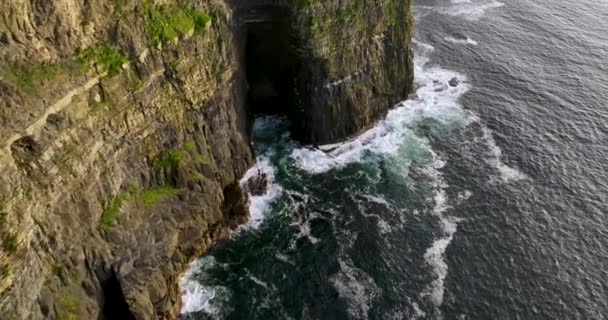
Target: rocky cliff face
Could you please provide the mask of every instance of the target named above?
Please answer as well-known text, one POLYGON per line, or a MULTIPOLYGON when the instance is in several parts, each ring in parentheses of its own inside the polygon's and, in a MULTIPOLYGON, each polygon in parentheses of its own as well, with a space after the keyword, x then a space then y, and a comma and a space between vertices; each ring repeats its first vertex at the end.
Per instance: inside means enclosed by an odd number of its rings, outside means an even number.
POLYGON ((410 54, 411 22, 410 1, 380 0, 318 1, 314 0, 186 1, 58 0, 54 1, 12 0, 0 4, 0 285, 0 313, 4 319, 150 319, 174 317, 179 299, 176 281, 187 262, 224 236, 247 216, 246 201, 236 182, 254 161, 247 134, 253 113, 283 113, 291 119, 295 136, 306 142, 318 143, 338 140, 356 133, 370 125, 410 91, 413 74, 410 54))

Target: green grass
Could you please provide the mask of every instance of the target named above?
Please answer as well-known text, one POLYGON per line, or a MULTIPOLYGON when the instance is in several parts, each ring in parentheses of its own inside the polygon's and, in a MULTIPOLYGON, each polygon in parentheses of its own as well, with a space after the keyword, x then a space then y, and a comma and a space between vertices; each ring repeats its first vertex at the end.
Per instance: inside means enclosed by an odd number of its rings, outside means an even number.
POLYGON ((4 279, 9 277, 8 276, 10 275, 10 268, 8 264, 0 264, 0 279, 4 279))
POLYGON ((176 5, 153 5, 148 1, 144 6, 144 14, 148 36, 154 45, 161 43, 172 41, 176 38, 185 34, 191 30, 198 32, 204 30, 212 19, 210 15, 195 9, 185 9, 176 5))
POLYGON ((63 277, 63 267, 59 265, 55 264, 54 264, 51 269, 51 273, 55 276, 61 278, 63 277))
POLYGON ((207 158, 201 154, 197 154, 193 156, 193 162, 197 164, 208 164, 209 162, 207 158))
MULTIPOLYGON (((130 184, 125 188, 126 190, 119 193, 110 200, 104 209, 100 218, 99 225, 101 229, 108 230, 112 227, 120 214, 120 211, 125 201, 139 199, 145 207, 150 208, 154 207, 159 201, 176 195, 185 190, 171 186, 159 186, 146 189, 139 191, 135 185, 130 184)), ((54 265, 51 273, 56 274, 56 272, 62 273, 62 269, 58 269, 54 265)))
POLYGON ((104 209, 100 218, 99 225, 102 229, 107 230, 113 226, 120 213, 121 208, 124 201, 129 200, 136 191, 131 190, 128 186, 129 190, 120 192, 114 197, 110 200, 104 209))
POLYGON ((6 81, 15 86, 16 90, 22 95, 27 96, 38 96, 39 94, 40 86, 46 81, 52 80, 54 78, 65 70, 65 66, 59 63, 43 62, 18 62, 5 66, 0 66, 0 77, 4 78, 6 81))
POLYGON ((145 207, 150 208, 155 207, 158 202, 165 199, 172 197, 183 191, 184 190, 171 186, 158 186, 160 187, 155 187, 143 190, 140 195, 142 202, 145 207))
POLYGON ((54 319, 55 320, 77 320, 77 300, 72 294, 68 294, 61 298, 60 307, 54 319))
POLYGON ((167 169, 174 169, 178 166, 180 161, 187 155, 187 150, 180 148, 173 149, 167 150, 161 153, 157 159, 153 162, 153 168, 158 170, 167 169))
POLYGON ((4 252, 8 255, 10 255, 17 251, 18 244, 16 235, 8 233, 3 235, 2 236, 2 248, 4 252))
POLYGON ((196 32, 200 32, 207 28, 212 20, 214 18, 210 15, 202 12, 195 9, 191 9, 190 11, 190 15, 192 18, 194 23, 195 29, 196 32))
POLYGON ((184 149, 188 151, 194 151, 196 147, 196 145, 194 141, 192 140, 190 140, 185 143, 184 144, 184 149))
POLYGON ((122 14, 125 6, 125 0, 113 0, 114 4, 114 10, 115 14, 120 15, 122 14))
POLYGON ((122 65, 128 61, 127 56, 121 51, 102 43, 98 43, 85 49, 77 51, 77 60, 83 68, 89 68, 94 63, 101 65, 107 70, 109 77, 115 76, 121 72, 122 65))

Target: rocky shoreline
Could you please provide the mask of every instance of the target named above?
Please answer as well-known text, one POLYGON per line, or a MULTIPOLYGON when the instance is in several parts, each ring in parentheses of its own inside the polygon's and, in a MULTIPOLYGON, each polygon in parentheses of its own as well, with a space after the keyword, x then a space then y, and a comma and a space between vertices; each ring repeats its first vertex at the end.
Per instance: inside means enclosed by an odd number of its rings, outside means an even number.
MULTIPOLYGON (((306 143, 326 143, 344 139, 370 126, 412 90, 413 68, 410 44, 413 27, 410 1, 222 1, 101 1, 63 0, 38 4, 17 0, 1 4, 0 27, 0 233, 0 313, 7 319, 164 319, 177 317, 180 299, 177 281, 189 262, 229 235, 230 231, 248 220, 247 203, 238 181, 255 162, 249 136, 253 117, 261 113, 283 114, 291 120, 293 136, 306 143)), ((252 195, 265 190, 268 180, 261 176, 246 185, 252 195)))

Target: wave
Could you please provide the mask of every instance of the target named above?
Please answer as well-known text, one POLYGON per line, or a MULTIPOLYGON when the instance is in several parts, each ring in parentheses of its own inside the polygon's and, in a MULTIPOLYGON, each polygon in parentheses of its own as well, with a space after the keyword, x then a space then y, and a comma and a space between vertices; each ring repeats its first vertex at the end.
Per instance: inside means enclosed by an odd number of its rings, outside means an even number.
POLYGON ((414 63, 415 70, 416 98, 401 102, 397 107, 388 112, 387 116, 375 126, 354 139, 340 143, 322 146, 317 148, 307 147, 293 148, 291 155, 300 169, 312 174, 318 174, 345 167, 351 164, 363 161, 367 157, 371 155, 396 155, 409 137, 416 136, 413 131, 418 124, 430 119, 446 127, 459 126, 466 126, 472 119, 468 112, 463 109, 457 100, 471 88, 465 76, 456 72, 436 67, 428 67, 428 54, 434 50, 432 46, 415 41, 417 54, 414 63))
MULTIPOLYGON (((275 152, 273 146, 268 146, 256 159, 256 164, 246 172, 240 181, 240 187, 248 193, 250 203, 249 208, 250 217, 247 223, 238 227, 230 236, 234 237, 247 230, 258 229, 265 220, 272 204, 283 194, 283 188, 276 180, 276 169, 270 161, 275 152), (268 182, 268 191, 260 195, 252 195, 245 186, 248 180, 260 174, 266 175, 268 182)), ((205 269, 217 264, 212 256, 207 256, 197 260, 191 264, 179 282, 182 303, 181 314, 203 311, 214 318, 220 318, 220 312, 230 299, 231 293, 228 288, 221 286, 212 286, 204 285, 196 278, 205 269)), ((253 127, 253 135, 269 135, 280 130, 284 123, 283 119, 275 117, 263 117, 255 120, 253 127)), ((255 281, 253 275, 251 279, 255 281)))
POLYGON ((485 0, 478 1, 472 0, 451 0, 449 5, 445 6, 433 6, 423 5, 415 6, 415 18, 419 19, 432 13, 434 13, 452 16, 462 17, 463 19, 475 21, 481 18, 485 15, 486 11, 504 6, 505 4, 501 2, 493 0, 489 1, 485 0))
POLYGON ((376 284, 372 277, 358 268, 353 267, 353 263, 349 260, 339 259, 338 262, 340 267, 340 271, 329 279, 340 296, 346 302, 349 315, 355 319, 367 319, 369 310, 371 309, 373 301, 382 294, 382 290, 376 284))
MULTIPOLYGON (((504 163, 502 159, 502 151, 500 147, 498 147, 493 137, 493 134, 491 130, 485 126, 482 126, 482 138, 485 142, 487 147, 489 150, 489 157, 485 157, 485 162, 489 165, 496 169, 499 174, 500 181, 504 182, 521 181, 519 180, 529 179, 528 176, 521 172, 517 169, 509 166, 504 163)), ((491 182, 495 182, 497 180, 492 178, 491 182)))
POLYGON ((247 181, 253 177, 262 174, 266 175, 268 182, 268 189, 266 193, 259 195, 254 195, 248 193, 250 201, 249 211, 250 213, 250 218, 247 224, 240 226, 239 229, 259 228, 265 219, 270 207, 283 193, 283 189, 281 185, 276 182, 275 174, 275 170, 268 155, 262 155, 257 157, 256 161, 256 165, 248 170, 240 181, 240 185, 243 190, 246 190, 247 181))
POLYGON ((223 308, 230 299, 231 295, 231 291, 227 288, 222 286, 207 286, 203 285, 196 279, 202 269, 207 265, 214 265, 215 261, 213 257, 205 257, 205 258, 194 261, 180 280, 179 284, 181 295, 182 306, 180 310, 182 314, 197 312, 203 312, 211 316, 215 319, 220 318, 223 308))
MULTIPOLYGON (((398 215, 401 219, 400 210, 381 195, 374 195, 363 193, 354 193, 352 198, 357 204, 358 209, 362 216, 369 218, 373 218, 376 222, 379 231, 381 235, 385 235, 391 233, 397 228, 401 228, 405 225, 403 220, 399 225, 388 221, 386 215, 398 215), (380 214, 375 212, 381 212, 374 208, 379 205, 384 207, 387 211, 380 214)), ((390 243, 386 243, 387 246, 390 246, 390 243)))
POLYGON ((449 187, 440 170, 445 166, 445 162, 439 159, 435 155, 436 159, 432 165, 426 169, 426 173, 432 180, 433 187, 434 191, 432 215, 436 216, 440 221, 440 225, 442 236, 434 241, 424 254, 424 259, 431 267, 435 278, 429 286, 422 292, 421 297, 429 297, 434 306, 439 306, 443 304, 443 298, 445 289, 444 284, 448 271, 448 266, 445 260, 445 252, 453 237, 457 230, 457 224, 461 219, 445 215, 446 211, 452 207, 448 203, 448 198, 445 190, 449 187))
POLYGON ((501 7, 505 5, 504 3, 497 1, 482 1, 481 3, 477 1, 462 1, 452 0, 451 2, 455 4, 455 5, 446 8, 438 7, 437 11, 442 14, 446 14, 452 16, 459 16, 469 20, 477 20, 481 18, 486 12, 488 10, 501 7))
POLYGON ((457 37, 453 37, 447 36, 443 39, 449 42, 457 44, 472 45, 477 46, 479 43, 476 41, 468 37, 461 37, 463 38, 457 37))
POLYGON ((337 212, 334 212, 332 221, 336 239, 341 239, 338 242, 338 257, 339 271, 331 276, 329 280, 338 293, 340 298, 346 303, 349 315, 354 319, 367 319, 369 310, 371 309, 373 302, 383 294, 382 289, 377 285, 372 277, 362 270, 356 267, 348 252, 353 246, 357 239, 357 233, 354 234, 347 229, 341 229, 336 226, 336 219, 341 215, 337 212))

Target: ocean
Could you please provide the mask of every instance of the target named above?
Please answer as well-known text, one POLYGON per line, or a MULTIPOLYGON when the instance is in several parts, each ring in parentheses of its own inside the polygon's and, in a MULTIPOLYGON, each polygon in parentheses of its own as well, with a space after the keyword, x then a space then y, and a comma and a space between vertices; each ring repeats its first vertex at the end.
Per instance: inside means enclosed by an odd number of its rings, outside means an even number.
POLYGON ((347 142, 315 148, 301 145, 290 138, 286 120, 276 117, 257 118, 252 132, 258 163, 247 175, 261 170, 270 176, 269 193, 251 198, 251 220, 195 262, 181 280, 183 319, 608 319, 608 1, 516 0, 501 2, 490 0, 417 0, 414 6, 416 32, 414 41, 416 94, 395 108, 373 128, 347 142))

